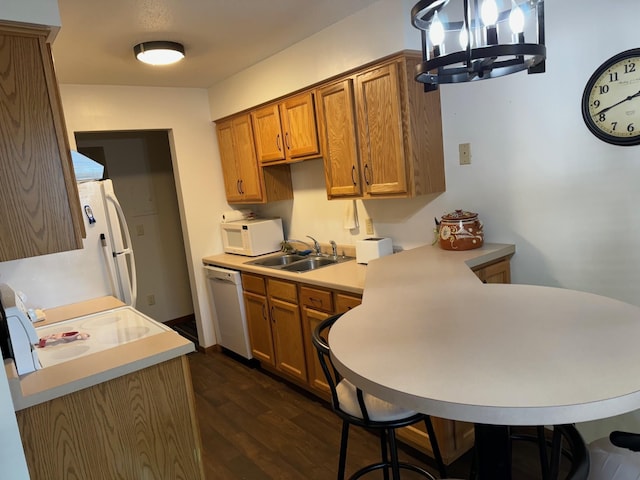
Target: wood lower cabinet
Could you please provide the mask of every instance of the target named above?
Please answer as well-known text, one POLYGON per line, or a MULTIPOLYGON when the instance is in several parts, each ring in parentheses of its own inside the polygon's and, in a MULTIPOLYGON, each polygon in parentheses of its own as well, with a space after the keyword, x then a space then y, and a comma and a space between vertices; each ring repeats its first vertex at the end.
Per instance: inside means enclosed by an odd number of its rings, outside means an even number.
POLYGON ((286 98, 282 102, 255 109, 251 114, 255 132, 255 143, 258 159, 263 165, 272 162, 287 161, 291 162, 320 157, 320 148, 318 140, 314 100, 312 91, 286 98))
POLYGON ((201 455, 201 446, 188 360, 183 356, 144 369, 16 412, 16 416, 31 479, 75 479, 96 480, 153 478, 183 480, 204 479, 201 455))
POLYGON ((252 353, 266 368, 270 367, 299 383, 307 383, 307 372, 301 320, 297 297, 296 284, 246 273, 242 273, 245 306, 252 353))
POLYGON ((511 283, 510 268, 510 259, 502 259, 492 263, 472 270, 483 283, 511 283))
POLYGON ((253 203, 262 203, 293 198, 293 194, 289 167, 285 165, 274 166, 263 170, 258 164, 254 147, 252 126, 250 116, 245 113, 216 123, 216 128, 226 195, 228 203, 232 204, 253 203))
POLYGON ((0 261, 5 261, 83 248, 84 226, 59 94, 49 47, 46 41, 49 29, 0 23, 0 219, 0 261))

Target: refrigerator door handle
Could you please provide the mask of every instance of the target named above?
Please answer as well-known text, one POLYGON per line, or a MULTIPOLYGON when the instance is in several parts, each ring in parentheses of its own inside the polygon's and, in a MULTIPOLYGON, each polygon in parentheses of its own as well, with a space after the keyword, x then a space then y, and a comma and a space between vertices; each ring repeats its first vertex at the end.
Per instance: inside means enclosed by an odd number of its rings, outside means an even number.
POLYGON ((117 215, 126 243, 125 247, 122 251, 114 252, 114 257, 119 255, 130 256, 131 292, 131 298, 132 306, 135 307, 137 298, 137 283, 135 259, 132 247, 132 244, 125 216, 121 206, 117 199, 113 195, 106 193, 104 197, 114 205, 117 215))

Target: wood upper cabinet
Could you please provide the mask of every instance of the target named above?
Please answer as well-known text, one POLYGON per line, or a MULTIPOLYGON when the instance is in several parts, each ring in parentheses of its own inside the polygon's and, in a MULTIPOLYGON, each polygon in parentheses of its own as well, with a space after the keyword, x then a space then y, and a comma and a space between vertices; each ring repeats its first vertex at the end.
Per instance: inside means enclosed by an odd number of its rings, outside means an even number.
POLYGON ((229 204, 246 203, 261 203, 292 198, 292 190, 290 173, 288 165, 276 166, 265 172, 258 164, 254 147, 252 123, 249 114, 241 114, 216 123, 216 128, 227 200, 229 204))
POLYGON ((251 115, 255 132, 255 145, 259 161, 263 164, 274 162, 293 162, 320 156, 313 93, 308 92, 287 98, 279 103, 266 106, 252 111, 251 115))
POLYGON ((82 248, 84 227, 59 95, 49 48, 46 39, 49 29, 15 26, 0 23, 0 119, 0 239, 0 261, 10 260, 82 248))
POLYGON ((419 57, 403 54, 355 73, 348 77, 317 89, 319 128, 323 145, 328 198, 354 197, 371 198, 400 198, 445 191, 443 146, 439 91, 425 93, 418 82, 413 81, 413 72, 419 57))
POLYGON ((325 179, 328 198, 355 196, 361 196, 363 192, 362 185, 361 168, 359 160, 357 138, 353 80, 347 79, 318 89, 316 93, 317 110, 320 140, 323 144, 325 179))

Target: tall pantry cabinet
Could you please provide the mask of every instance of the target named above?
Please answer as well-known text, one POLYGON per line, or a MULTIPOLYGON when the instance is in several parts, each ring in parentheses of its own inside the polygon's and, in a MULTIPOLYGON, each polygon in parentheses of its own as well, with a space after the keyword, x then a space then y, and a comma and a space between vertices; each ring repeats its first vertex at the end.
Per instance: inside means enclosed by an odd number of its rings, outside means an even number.
POLYGON ((82 248, 84 228, 60 100, 49 47, 46 41, 49 32, 48 28, 32 27, 0 22, 0 261, 4 261, 82 248))

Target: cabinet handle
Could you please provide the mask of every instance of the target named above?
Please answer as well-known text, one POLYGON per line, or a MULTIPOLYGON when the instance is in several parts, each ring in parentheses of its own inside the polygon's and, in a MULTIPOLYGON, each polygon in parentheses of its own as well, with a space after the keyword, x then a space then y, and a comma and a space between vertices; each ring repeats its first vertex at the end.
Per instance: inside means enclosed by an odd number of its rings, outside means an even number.
POLYGON ((285 143, 287 150, 290 150, 291 148, 289 140, 289 134, 287 131, 285 134, 285 143))
POLYGON ((267 305, 263 303, 262 306, 262 311, 263 319, 266 320, 267 320, 266 306, 267 305))
POLYGON ((365 164, 364 169, 364 176, 366 184, 369 185, 372 183, 372 177, 368 164, 365 164))
POLYGON ((352 178, 353 185, 356 186, 357 184, 355 176, 356 171, 355 166, 352 166, 351 176, 352 178))
POLYGON ((281 136, 279 133, 277 134, 276 143, 278 151, 282 152, 281 141, 281 136))
POLYGON ((322 299, 318 299, 313 297, 309 297, 309 299, 312 303, 317 304, 321 306, 323 305, 323 303, 322 299))
POLYGON ((240 194, 242 194, 241 188, 240 183, 241 185, 241 181, 239 178, 237 181, 237 192, 240 194))
POLYGON ((271 320, 274 324, 275 322, 274 309, 273 305, 270 310, 271 314, 271 320))
POLYGON ((244 194, 245 193, 243 189, 243 180, 241 179, 237 182, 239 182, 239 192, 240 194, 244 194))

